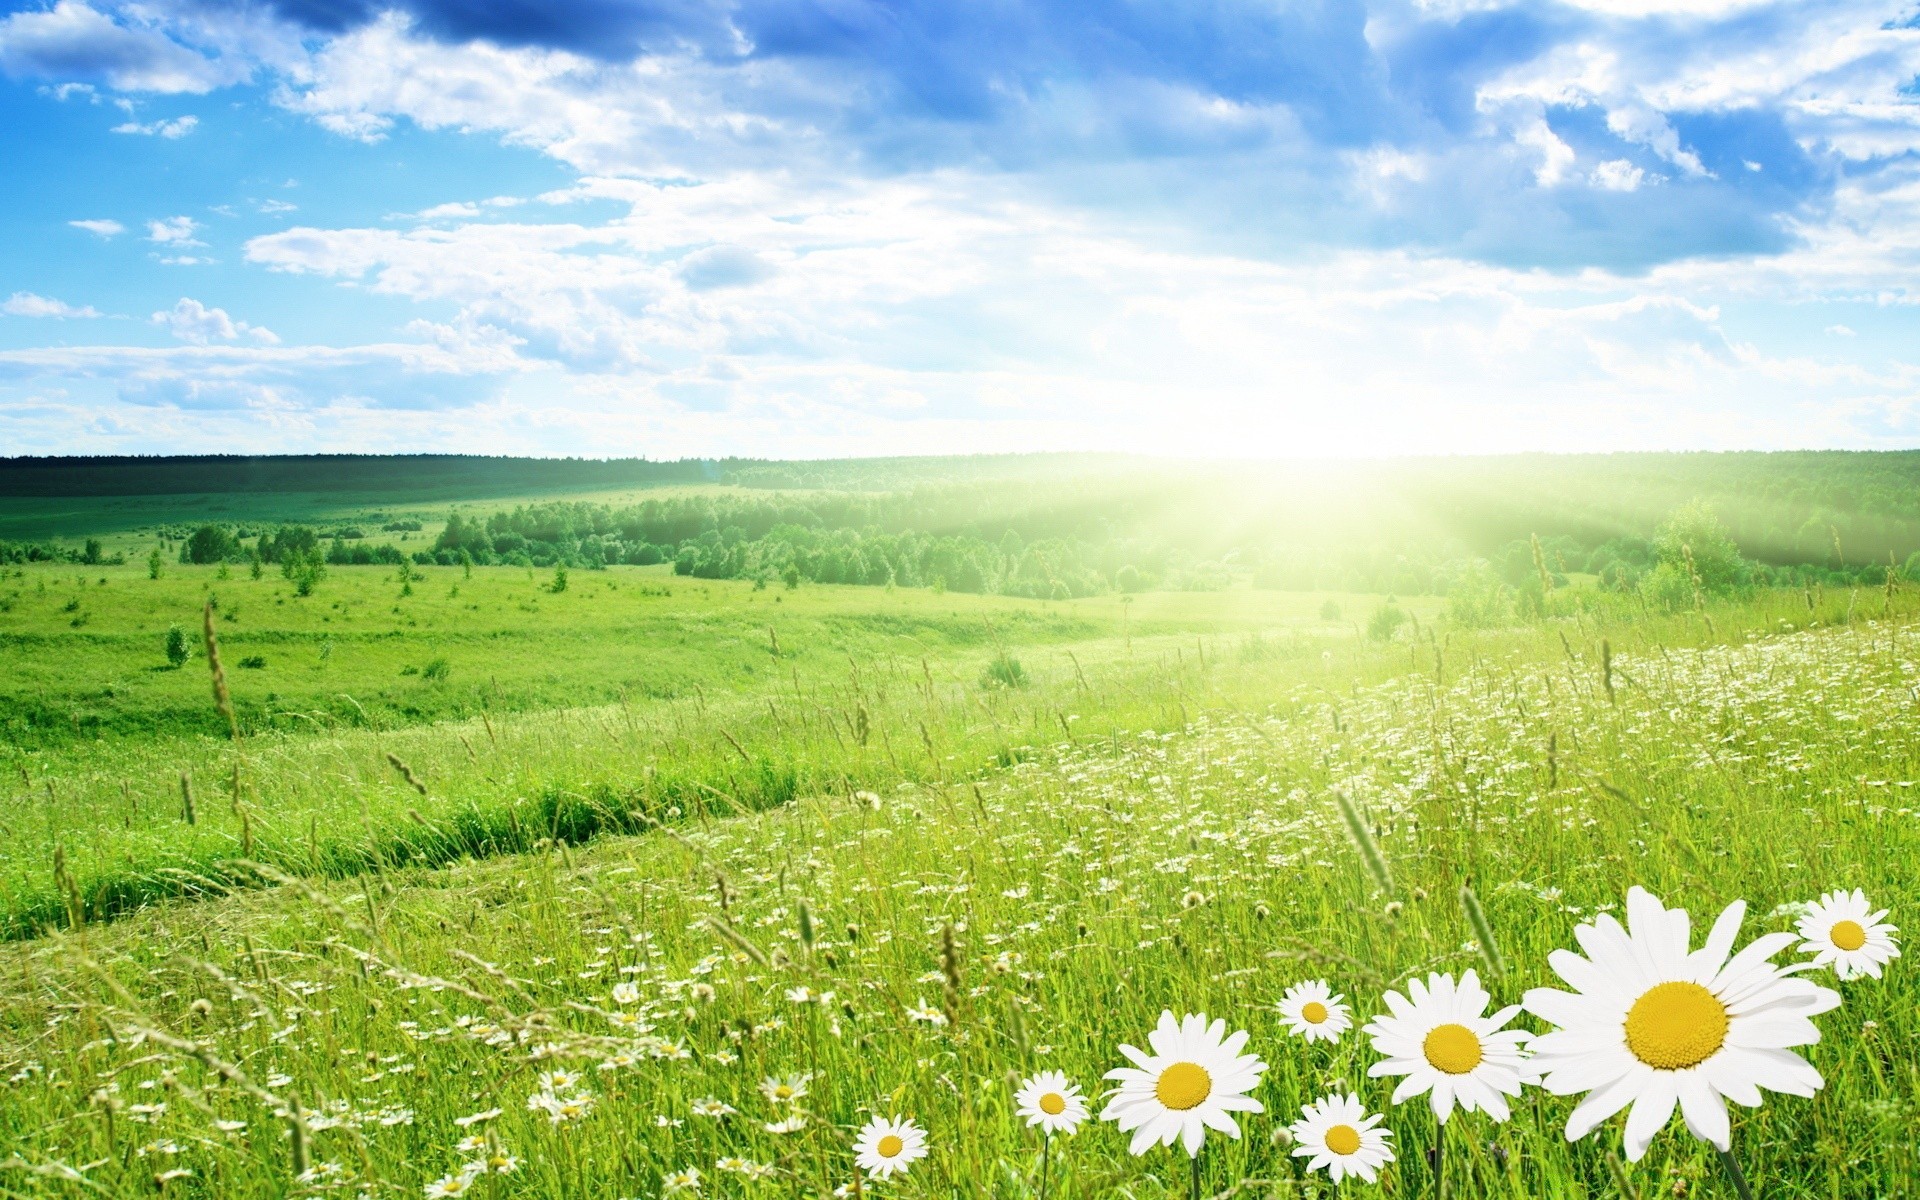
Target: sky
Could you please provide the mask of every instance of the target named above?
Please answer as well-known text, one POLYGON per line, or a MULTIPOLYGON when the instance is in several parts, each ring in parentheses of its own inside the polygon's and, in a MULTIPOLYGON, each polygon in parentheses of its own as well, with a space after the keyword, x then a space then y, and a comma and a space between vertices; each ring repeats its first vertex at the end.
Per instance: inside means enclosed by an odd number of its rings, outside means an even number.
POLYGON ((0 454, 321 452, 804 457, 1077 449, 1237 457, 1920 445, 1920 0, 357 0, 0 0, 0 454))

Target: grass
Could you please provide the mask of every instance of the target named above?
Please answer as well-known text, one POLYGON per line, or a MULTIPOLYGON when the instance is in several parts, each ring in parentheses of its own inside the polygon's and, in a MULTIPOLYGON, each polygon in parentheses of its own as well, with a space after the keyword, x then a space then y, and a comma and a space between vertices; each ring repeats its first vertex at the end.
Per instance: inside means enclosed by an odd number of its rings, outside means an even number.
MULTIPOLYGON (((868 1196, 1036 1195, 1042 1143, 1011 1116, 1013 1081, 1030 1070, 1059 1068, 1096 1095, 1122 1041, 1140 1043, 1162 1008, 1223 1016, 1271 1066, 1238 1141, 1212 1137, 1201 1161, 1205 1194, 1328 1196, 1276 1135, 1304 1104, 1335 1085, 1386 1106, 1363 1038, 1313 1048, 1286 1036, 1271 1006, 1291 982, 1326 977, 1368 1018, 1385 990, 1431 970, 1490 969, 1461 889, 1470 884, 1506 972, 1489 982, 1499 1004, 1552 981, 1546 957, 1636 882, 1693 911, 1696 933, 1733 898, 1750 903, 1744 938, 1788 926, 1787 905, 1856 885, 1901 917, 1919 889, 1919 634, 1909 600, 1769 595, 1694 617, 1447 634, 1380 645, 1314 619, 1323 597, 1142 597, 1123 635, 1096 606, 991 604, 1003 637, 1017 611, 1073 627, 1009 645, 984 636, 926 657, 875 643, 850 657, 809 639, 979 601, 806 588, 782 604, 818 604, 790 650, 811 668, 621 703, 418 723, 258 725, 242 749, 243 804, 256 820, 249 867, 221 787, 235 752, 216 740, 116 733, 27 753, 35 811, 8 834, 13 912, 62 899, 85 911, 100 880, 159 878, 168 852, 200 873, 198 903, 166 903, 0 948, 1 1188, 29 1195, 414 1195, 492 1151, 516 1162, 472 1187, 477 1196, 655 1197, 668 1173, 698 1167, 706 1196, 821 1196, 851 1184, 850 1131, 871 1115, 912 1114, 932 1134, 930 1158, 868 1196), (552 1070, 579 1073, 557 1093, 592 1097, 578 1120, 529 1109, 552 1070), (202 817, 189 831, 166 806, 182 764, 195 776, 202 817), (140 829, 114 828, 115 778, 141 785, 140 829), (810 1074, 798 1104, 770 1103, 761 1082, 810 1074), (981 680, 1000 653, 1022 660, 1026 687, 981 680), (48 891, 49 840, 62 844, 73 888, 48 891), (1342 793, 1380 861, 1370 866, 1334 796, 1342 793), (804 1128, 766 1129, 798 1109, 804 1128)), ((1735 1111, 1735 1151, 1762 1197, 1909 1196, 1920 1171, 1908 1133, 1920 1111, 1915 987, 1902 959, 1883 981, 1852 981, 1808 1056, 1828 1081, 1819 1095, 1735 1111)), ((1560 1134, 1572 1101, 1533 1092, 1506 1126, 1463 1114, 1448 1129, 1451 1195, 1555 1199, 1620 1195, 1605 1159, 1621 1121, 1572 1146, 1560 1134)), ((1149 1198, 1187 1194, 1186 1158, 1161 1150, 1133 1159, 1113 1127, 1094 1124, 1051 1148, 1052 1196, 1149 1198)), ((1673 1125, 1626 1174, 1644 1197, 1727 1194, 1710 1153, 1673 1125)), ((1416 1102, 1387 1111, 1399 1158, 1378 1186, 1342 1185, 1348 1195, 1430 1196, 1433 1118, 1416 1102)), ((767 595, 674 596, 708 634, 767 595)), ((569 627, 617 603, 584 590, 569 627)))
POLYGON ((380 863, 429 862, 526 849, 536 838, 641 829, 664 809, 724 812, 782 804, 798 794, 919 777, 930 738, 948 755, 1003 761, 1035 719, 1057 729, 1046 694, 978 696, 975 681, 1000 658, 1071 681, 1079 669, 1131 658, 1142 672, 1209 653, 1307 656, 1352 639, 1351 629, 1319 620, 1320 597, 1243 591, 1049 603, 902 589, 815 587, 755 591, 749 583, 685 580, 645 567, 575 573, 566 592, 544 590, 550 576, 506 568, 414 568, 413 595, 401 599, 396 574, 378 567, 336 568, 311 598, 276 576, 219 578, 216 567, 174 568, 155 582, 142 569, 30 567, 0 582, 0 602, 13 601, 5 640, 13 669, 0 683, 0 769, 15 802, 0 823, 0 933, 18 935, 64 918, 67 905, 50 868, 58 845, 88 915, 103 916, 224 879, 222 861, 244 852, 288 868, 340 876, 380 863), (198 624, 210 595, 244 742, 238 807, 226 724, 211 704, 198 624), (195 656, 175 669, 165 655, 168 629, 187 632, 195 656), (609 749, 599 740, 608 724, 641 735, 609 749), (389 754, 413 766, 424 792, 391 767, 389 754), (181 777, 195 797, 194 823, 187 824, 181 777))

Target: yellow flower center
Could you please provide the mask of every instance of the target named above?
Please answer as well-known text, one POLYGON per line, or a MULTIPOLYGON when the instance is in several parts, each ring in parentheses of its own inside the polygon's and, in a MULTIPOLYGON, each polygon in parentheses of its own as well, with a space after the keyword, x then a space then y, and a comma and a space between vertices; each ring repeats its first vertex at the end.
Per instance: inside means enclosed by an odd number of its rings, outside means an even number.
POLYGON ((904 1144, 901 1138, 891 1133, 881 1138, 877 1146, 877 1152, 881 1157, 890 1159, 899 1155, 904 1150, 904 1144))
POLYGON ((1656 985, 1638 998, 1630 1009, 1624 1025, 1628 1047, 1637 1059, 1658 1070, 1678 1070, 1691 1068, 1713 1056, 1722 1047, 1729 1029, 1729 1017, 1723 1004, 1706 988, 1693 982, 1673 981, 1656 985))
POLYGON ((1329 1015, 1327 1007, 1319 1001, 1311 1001, 1304 1005, 1301 1011, 1302 1018, 1308 1023, 1317 1025, 1324 1022, 1329 1015))
POLYGON ((1855 951, 1864 946, 1866 939, 1866 930, 1858 923, 1851 920, 1842 920, 1834 924, 1830 932, 1830 939, 1835 946, 1844 951, 1855 951))
POLYGON ((1066 1103, 1063 1097, 1057 1093, 1047 1093, 1039 1099, 1038 1106, 1041 1111, 1049 1115, 1057 1115, 1064 1111, 1066 1103))
POLYGON ((1334 1153, 1344 1156, 1353 1154, 1358 1151, 1361 1145, 1361 1137, 1359 1131, 1351 1125, 1341 1124, 1329 1128, 1324 1139, 1326 1148, 1334 1153))
POLYGON ((1423 1052, 1430 1065, 1444 1073, 1454 1075, 1468 1074, 1480 1064, 1483 1058, 1483 1049, 1479 1039, 1469 1028, 1457 1023, 1438 1025, 1428 1033, 1423 1041, 1423 1052))
POLYGON ((1203 1067, 1191 1062, 1176 1062, 1164 1068, 1155 1085, 1156 1096, 1166 1108, 1178 1111, 1190 1110, 1202 1104, 1210 1095, 1212 1088, 1211 1077, 1203 1067))
POLYGON ((773 1090, 775 1098, 781 1100, 791 1099, 793 1095, 793 1090, 790 1086, 784 1085, 777 1085, 773 1090))

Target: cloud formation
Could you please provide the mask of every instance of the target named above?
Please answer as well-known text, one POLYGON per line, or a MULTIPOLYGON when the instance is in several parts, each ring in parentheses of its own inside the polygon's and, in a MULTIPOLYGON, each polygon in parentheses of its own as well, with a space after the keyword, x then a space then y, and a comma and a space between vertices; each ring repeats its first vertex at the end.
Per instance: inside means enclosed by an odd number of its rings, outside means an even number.
POLYGON ((49 79, 67 83, 95 83, 125 92, 202 93, 247 79, 251 68, 234 59, 204 54, 171 38, 158 21, 143 20, 145 9, 123 10, 118 20, 79 0, 60 0, 51 9, 16 12, 0 21, 0 72, 17 77, 49 79))
POLYGON ((177 339, 196 345, 206 345, 219 341, 229 342, 245 337, 265 345, 277 345, 280 339, 270 330, 232 319, 224 309, 208 307, 193 299, 182 297, 171 309, 154 312, 151 321, 164 327, 177 339))
POLYGON ((113 133, 146 136, 155 136, 170 140, 177 140, 190 134, 198 125, 198 118, 192 114, 148 123, 126 122, 112 128, 113 133))
POLYGON ((65 319, 76 318, 98 318, 104 314, 91 306, 73 306, 61 301, 24 291, 16 291, 4 302, 0 304, 0 313, 12 316, 65 319))
MULTIPOLYGON (((0 68, 22 77, 128 93, 200 91, 251 80, 255 101, 318 124, 356 154, 410 127, 529 148, 572 170, 575 182, 542 196, 419 193, 333 224, 309 203, 299 226, 251 237, 238 270, 292 277, 409 314, 356 347, 257 346, 274 335, 187 298, 154 318, 186 345, 146 353, 108 347, 0 355, 0 389, 80 380, 155 429, 161 412, 260 413, 314 431, 350 413, 437 412, 461 404, 489 414, 439 445, 581 449, 633 437, 649 451, 793 453, 1082 445, 1188 451, 1876 444, 1920 437, 1920 373, 1887 334, 1920 304, 1920 29, 1911 0, 1230 0, 1200 6, 1054 0, 965 5, 919 0, 598 0, 531 6, 444 0, 63 0, 0 22, 0 68)), ((195 262, 204 227, 186 215, 146 221, 146 238, 166 262, 195 262)), ((159 198, 148 211, 206 213, 159 198)), ((117 221, 71 222, 109 238, 117 221)), ((167 138, 164 121, 121 128, 167 138)))

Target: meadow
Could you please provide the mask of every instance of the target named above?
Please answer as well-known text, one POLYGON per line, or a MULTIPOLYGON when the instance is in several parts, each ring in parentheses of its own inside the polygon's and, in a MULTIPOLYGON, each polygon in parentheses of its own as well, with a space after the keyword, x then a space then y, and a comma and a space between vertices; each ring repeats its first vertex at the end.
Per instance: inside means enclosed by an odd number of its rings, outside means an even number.
MULTIPOLYGON (((897 589, 688 580, 648 567, 571 574, 508 568, 338 568, 311 597, 237 567, 91 568, 19 567, 6 582, 9 728, 4 913, 14 940, 0 947, 0 1190, 17 1195, 941 1196, 1435 1195, 1436 1122, 1421 1098, 1395 1107, 1360 1025, 1427 972, 1476 970, 1501 1006, 1556 980, 1546 958, 1638 884, 1692 913, 1696 937, 1736 898, 1749 905, 1741 940, 1790 927, 1797 906, 1833 888, 1862 888, 1897 921, 1916 899, 1920 604, 1904 590, 1761 590, 1673 614, 1596 602, 1500 629, 1450 629, 1440 601, 1402 600, 1412 618, 1382 639, 1364 633, 1382 598, 1232 589, 1049 601, 897 589), (1016 1083, 1036 1070, 1064 1071, 1098 1109, 1122 1043, 1143 1045, 1162 1009, 1223 1018, 1269 1066, 1235 1140, 1210 1132, 1195 1174, 1178 1148, 1128 1154, 1128 1138, 1097 1119, 1049 1143, 1014 1115, 1016 1083), (1304 1103, 1350 1089, 1392 1130, 1395 1158, 1374 1185, 1307 1172, 1288 1131, 1304 1103), (855 1171, 852 1134, 871 1117, 912 1116, 929 1135, 927 1157, 884 1181, 855 1171), (1331 1044, 1293 1037, 1275 1007, 1291 985, 1324 979, 1351 1004, 1356 1026, 1331 1044), (208 593, 240 738, 215 714, 204 649, 174 668, 162 652, 172 624, 195 637, 208 593)), ((1806 1053, 1826 1087, 1734 1113, 1733 1152, 1761 1197, 1889 1197, 1915 1194, 1915 989, 1900 959, 1879 979, 1850 980, 1806 1053)), ((1461 1112, 1444 1128, 1447 1195, 1515 1197, 1733 1195, 1714 1154, 1674 1121, 1639 1162, 1619 1162, 1621 1117, 1571 1145, 1562 1134, 1573 1101, 1530 1087, 1506 1122, 1461 1112)))

